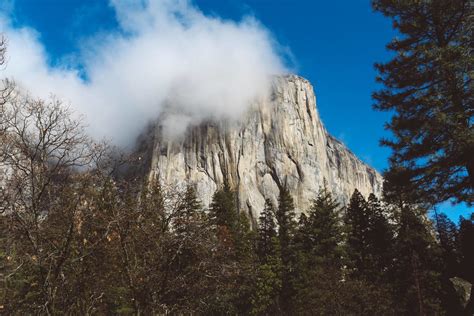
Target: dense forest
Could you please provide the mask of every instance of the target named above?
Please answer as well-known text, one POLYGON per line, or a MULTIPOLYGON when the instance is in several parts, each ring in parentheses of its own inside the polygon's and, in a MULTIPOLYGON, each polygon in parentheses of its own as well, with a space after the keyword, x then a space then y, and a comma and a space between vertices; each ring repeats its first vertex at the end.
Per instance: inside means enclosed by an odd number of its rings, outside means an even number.
POLYGON ((268 200, 254 229, 247 216, 237 210, 235 193, 227 183, 216 192, 209 209, 203 209, 193 188, 163 188, 157 180, 123 179, 114 175, 119 167, 136 159, 113 154, 106 147, 90 143, 62 105, 52 102, 35 101, 17 98, 17 106, 5 108, 4 125, 10 127, 2 146, 11 146, 3 152, 2 160, 11 166, 7 182, 2 187, 0 234, 0 307, 3 314, 81 314, 249 314, 262 315, 285 314, 369 315, 388 314, 441 314, 460 315, 466 306, 470 284, 473 280, 474 252, 474 218, 461 218, 457 226, 443 214, 437 214, 430 220, 425 209, 392 196, 383 201, 372 194, 366 199, 356 190, 347 206, 340 205, 324 185, 308 210, 295 210, 292 196, 282 187, 277 205, 268 200))
MULTIPOLYGON (((87 135, 82 121, 59 99, 37 99, 20 92, 13 81, 3 79, 0 89, 0 314, 11 315, 117 315, 193 314, 204 315, 474 315, 474 214, 455 223, 435 206, 444 201, 473 205, 474 153, 472 86, 472 5, 466 0, 406 1, 372 0, 375 9, 392 19, 401 36, 387 46, 396 55, 390 62, 376 65, 383 88, 374 94, 375 109, 394 113, 387 127, 394 135, 382 142, 393 149, 386 172, 383 196, 362 196, 356 189, 347 205, 342 205, 324 183, 308 210, 296 210, 289 190, 282 184, 278 201, 267 200, 258 221, 239 211, 235 192, 228 180, 216 191, 209 209, 203 207, 193 186, 163 187, 158 175, 144 176, 137 171, 143 164, 141 156, 121 152, 105 142, 96 142, 87 135)), ((6 39, 0 38, 0 66, 5 63, 6 39)))
POLYGON ((105 144, 96 143, 87 137, 80 122, 74 119, 67 107, 56 100, 38 100, 16 93, 15 87, 7 82, 3 91, 1 158, 3 169, 0 205, 1 214, 0 229, 0 309, 3 314, 167 314, 321 314, 338 315, 414 314, 426 315, 441 314, 460 315, 467 307, 470 287, 474 280, 474 218, 461 218, 457 226, 443 214, 436 214, 430 219, 423 205, 412 203, 387 184, 384 200, 371 195, 366 199, 356 190, 348 205, 341 205, 324 185, 308 210, 296 210, 288 190, 281 188, 278 203, 268 201, 257 222, 253 222, 237 209, 237 198, 228 182, 215 193, 209 209, 203 209, 192 186, 178 188, 162 187, 156 178, 122 176, 128 168, 141 164, 141 158, 119 153, 105 144))

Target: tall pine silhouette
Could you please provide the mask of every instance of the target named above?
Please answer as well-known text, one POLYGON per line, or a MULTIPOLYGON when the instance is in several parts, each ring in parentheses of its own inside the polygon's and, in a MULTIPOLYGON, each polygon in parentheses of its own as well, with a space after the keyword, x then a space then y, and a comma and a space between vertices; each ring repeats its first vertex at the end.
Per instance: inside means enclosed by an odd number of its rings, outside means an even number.
POLYGON ((413 185, 407 187, 406 193, 416 193, 421 202, 438 202, 453 199, 458 202, 474 203, 474 130, 473 126, 474 108, 472 82, 472 67, 474 60, 472 45, 472 19, 473 5, 471 0, 436 0, 422 1, 372 0, 373 8, 393 20, 393 24, 399 35, 386 46, 395 55, 390 62, 375 65, 379 72, 378 81, 385 87, 373 94, 376 109, 393 112, 393 116, 387 127, 393 134, 393 138, 385 139, 381 143, 392 148, 390 176, 401 172, 413 185))

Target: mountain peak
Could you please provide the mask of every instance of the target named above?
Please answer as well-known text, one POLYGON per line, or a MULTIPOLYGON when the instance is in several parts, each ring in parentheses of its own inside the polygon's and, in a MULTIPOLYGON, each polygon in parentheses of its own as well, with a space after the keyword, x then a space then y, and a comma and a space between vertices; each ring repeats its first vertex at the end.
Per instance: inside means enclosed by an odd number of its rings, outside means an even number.
POLYGON ((383 180, 380 174, 360 160, 341 143, 328 134, 321 121, 316 106, 316 100, 313 89, 309 81, 297 75, 276 76, 273 81, 271 99, 257 102, 238 122, 216 121, 209 121, 188 128, 183 138, 172 140, 164 138, 158 123, 155 133, 150 163, 150 175, 158 175, 165 186, 183 186, 187 183, 195 185, 198 195, 205 206, 209 206, 213 194, 223 183, 225 177, 237 193, 239 208, 253 219, 257 218, 263 209, 266 197, 276 203, 281 186, 287 186, 294 198, 298 213, 307 211, 323 183, 327 181, 329 188, 341 202, 347 203, 352 193, 356 187, 364 196, 372 193, 381 194, 383 180))

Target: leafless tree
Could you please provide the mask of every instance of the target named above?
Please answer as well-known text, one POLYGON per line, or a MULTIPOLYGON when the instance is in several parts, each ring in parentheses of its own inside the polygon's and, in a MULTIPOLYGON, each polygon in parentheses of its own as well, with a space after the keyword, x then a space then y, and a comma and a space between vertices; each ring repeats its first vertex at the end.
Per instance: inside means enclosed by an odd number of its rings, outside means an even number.
MULTIPOLYGON (((0 143, 4 142, 3 141, 3 136, 5 131, 2 130, 3 124, 2 123, 5 118, 5 105, 10 98, 11 98, 14 91, 14 83, 7 79, 3 79, 5 80, 0 81, 0 143)), ((6 40, 4 36, 0 35, 0 67, 4 65, 6 60, 5 58, 6 52, 6 40)))
MULTIPOLYGON (((0 170, 4 173, 0 180, 0 209, 7 224, 7 236, 0 236, 6 239, 11 247, 7 252, 15 251, 16 261, 5 278, 10 277, 26 268, 36 271, 37 279, 42 297, 40 306, 29 307, 47 314, 53 313, 58 291, 65 280, 63 271, 65 264, 72 264, 71 248, 79 236, 79 225, 83 212, 87 211, 85 194, 97 181, 97 174, 90 173, 104 156, 105 147, 92 141, 86 134, 80 118, 75 118, 74 113, 59 100, 53 97, 49 100, 35 99, 21 94, 13 89, 2 104, 2 114, 0 122, 0 170)), ((92 249, 88 249, 86 253, 90 254, 92 249)))
POLYGON ((47 197, 49 188, 60 178, 68 177, 71 169, 90 167, 95 156, 94 151, 94 144, 86 135, 80 121, 73 118, 71 111, 58 100, 53 98, 48 101, 32 99, 28 97, 16 96, 4 104, 3 118, 1 122, 1 130, 3 135, 2 150, 0 154, 0 163, 10 173, 9 182, 13 188, 18 199, 14 199, 14 209, 27 209, 33 211, 36 217, 44 211, 42 201, 47 197))

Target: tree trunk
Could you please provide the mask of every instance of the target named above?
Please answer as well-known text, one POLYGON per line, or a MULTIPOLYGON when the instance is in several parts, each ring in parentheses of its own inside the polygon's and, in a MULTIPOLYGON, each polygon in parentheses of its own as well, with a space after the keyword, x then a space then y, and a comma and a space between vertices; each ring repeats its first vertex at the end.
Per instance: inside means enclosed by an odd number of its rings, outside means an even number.
POLYGON ((411 260, 414 277, 415 284, 419 308, 419 314, 420 316, 424 316, 425 315, 424 311, 423 300, 422 292, 420 283, 418 266, 417 261, 417 260, 414 253, 412 253, 411 260))

